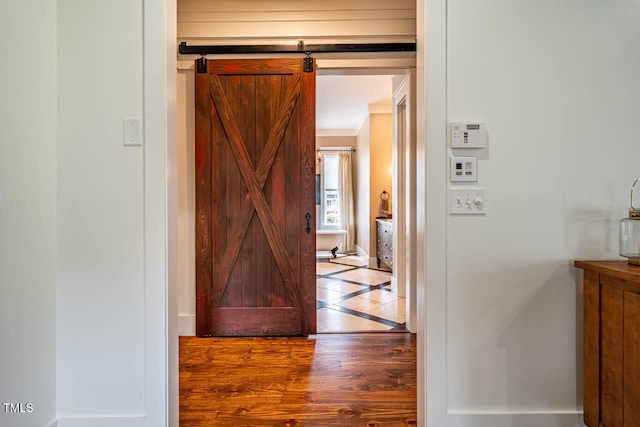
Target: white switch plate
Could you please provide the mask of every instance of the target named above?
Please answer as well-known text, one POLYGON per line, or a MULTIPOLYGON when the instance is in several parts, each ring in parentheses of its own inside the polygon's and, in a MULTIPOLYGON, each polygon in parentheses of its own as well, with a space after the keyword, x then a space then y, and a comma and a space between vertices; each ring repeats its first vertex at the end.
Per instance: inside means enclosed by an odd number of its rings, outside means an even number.
POLYGON ((142 131, 141 118, 123 118, 123 144, 126 146, 141 146, 142 131))
POLYGON ((451 187, 449 190, 449 214, 454 215, 487 215, 487 209, 486 188, 482 187, 451 187))
POLYGON ((478 179, 477 174, 477 157, 463 157, 451 156, 450 169, 450 182, 477 182, 478 179))

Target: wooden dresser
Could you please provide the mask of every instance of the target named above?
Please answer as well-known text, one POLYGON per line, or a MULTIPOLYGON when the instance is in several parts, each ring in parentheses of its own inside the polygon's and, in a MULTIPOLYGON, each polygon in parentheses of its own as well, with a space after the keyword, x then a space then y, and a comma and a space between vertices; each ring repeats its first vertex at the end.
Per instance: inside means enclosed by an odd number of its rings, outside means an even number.
POLYGON ((640 267, 631 265, 624 261, 575 261, 575 266, 584 270, 583 378, 584 420, 587 427, 640 427, 640 267))
POLYGON ((393 270, 393 227, 392 220, 388 219, 376 219, 377 261, 377 265, 379 269, 381 267, 381 263, 393 270))

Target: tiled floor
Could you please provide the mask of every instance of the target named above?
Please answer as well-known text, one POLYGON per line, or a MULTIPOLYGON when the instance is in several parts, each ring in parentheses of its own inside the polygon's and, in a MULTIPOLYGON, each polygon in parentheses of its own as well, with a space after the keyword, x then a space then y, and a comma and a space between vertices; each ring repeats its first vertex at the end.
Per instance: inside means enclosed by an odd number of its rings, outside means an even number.
POLYGON ((317 263, 317 324, 319 333, 367 331, 406 331, 405 308, 405 299, 397 297, 395 293, 391 292, 391 272, 366 268, 366 259, 350 256, 335 258, 319 259, 317 263))

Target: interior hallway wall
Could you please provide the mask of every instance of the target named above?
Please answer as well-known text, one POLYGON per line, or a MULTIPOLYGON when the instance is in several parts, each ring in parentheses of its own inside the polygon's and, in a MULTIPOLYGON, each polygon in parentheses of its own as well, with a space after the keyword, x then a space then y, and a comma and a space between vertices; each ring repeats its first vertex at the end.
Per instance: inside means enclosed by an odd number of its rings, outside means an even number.
POLYGON ((0 18, 0 50, 3 54, 0 69, 0 186, 0 346, 0 403, 21 404, 22 413, 13 413, 0 405, 0 425, 16 427, 51 426, 55 423, 56 385, 55 359, 56 345, 56 320, 57 204, 57 149, 56 145, 57 133, 57 71, 56 48, 57 15, 55 2, 39 0, 27 2, 11 0, 3 2, 0 18))
POLYGON ((385 190, 389 197, 387 201, 388 205, 387 213, 392 214, 392 196, 393 160, 392 156, 393 142, 393 118, 391 113, 375 113, 370 115, 370 124, 371 128, 370 135, 370 178, 371 182, 370 195, 370 240, 372 242, 372 250, 375 256, 376 229, 375 218, 381 215, 381 195, 385 190))
MULTIPOLYGON (((363 254, 369 256, 369 266, 376 266, 376 229, 375 218, 379 215, 380 205, 380 194, 385 190, 390 194, 392 183, 392 124, 392 113, 371 113, 366 119, 356 137, 358 159, 357 166, 354 170, 355 177, 354 182, 357 195, 355 202, 357 233, 357 245, 363 254)), ((391 212, 391 202, 388 208, 391 212)))
POLYGON ((99 423, 117 422, 119 426, 145 425, 145 403, 150 401, 144 387, 145 372, 158 372, 144 364, 146 335, 143 325, 145 312, 145 279, 143 153, 152 146, 123 146, 123 118, 143 118, 143 2, 127 0, 105 2, 62 0, 58 2, 59 118, 58 165, 58 246, 59 250, 57 304, 57 394, 58 426, 108 425, 99 423))
POLYGON ((323 40, 327 43, 341 43, 341 38, 367 38, 379 41, 398 39, 411 40, 415 37, 416 25, 416 0, 352 0, 348 2, 320 0, 294 1, 266 1, 262 0, 226 1, 179 0, 178 5, 178 39, 197 42, 215 40, 244 39, 246 44, 277 38, 290 40, 294 42, 301 38, 306 41, 315 40, 323 40))
POLYGON ((356 137, 356 150, 358 154, 358 160, 354 172, 354 184, 356 196, 354 203, 356 217, 356 244, 358 249, 359 255, 364 255, 370 258, 375 255, 371 248, 370 220, 371 216, 370 212, 371 189, 370 166, 370 117, 367 117, 356 137))
POLYGON ((195 336, 196 285, 195 278, 195 145, 195 99, 194 95, 195 81, 195 75, 192 67, 184 67, 178 69, 177 80, 177 171, 178 199, 178 286, 179 334, 185 336, 195 336))
MULTIPOLYGON (((640 116, 640 54, 640 5, 637 1, 615 2, 554 1, 444 0, 436 3, 446 5, 447 82, 447 121, 477 120, 486 122, 490 142, 485 152, 467 151, 478 156, 478 186, 487 187, 487 216, 448 216, 444 205, 441 214, 446 216, 446 301, 446 368, 446 400, 448 416, 431 407, 427 411, 435 425, 478 426, 522 426, 537 425, 574 427, 581 422, 581 274, 572 267, 573 259, 617 259, 617 221, 627 213, 630 186, 639 174, 640 144, 633 126, 640 116), (512 411, 536 414, 520 417, 512 411)), ((427 161, 448 163, 448 152, 438 146, 446 141, 427 140, 427 161)))

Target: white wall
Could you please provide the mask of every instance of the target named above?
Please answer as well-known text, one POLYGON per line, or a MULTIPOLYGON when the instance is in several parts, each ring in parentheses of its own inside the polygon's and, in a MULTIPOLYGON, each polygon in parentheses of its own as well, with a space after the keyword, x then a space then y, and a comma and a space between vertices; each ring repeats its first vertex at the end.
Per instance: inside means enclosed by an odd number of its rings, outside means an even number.
POLYGON ((371 186, 370 171, 370 117, 367 117, 356 137, 356 155, 354 165, 354 185, 356 196, 354 203, 356 218, 356 243, 359 253, 368 257, 375 256, 375 248, 371 249, 370 232, 370 190, 371 186))
POLYGON ((55 361, 56 220, 56 3, 48 1, 35 1, 26 3, 18 0, 4 1, 0 19, 0 49, 3 57, 0 67, 0 199, 0 354, 0 403, 32 404, 33 411, 29 413, 6 413, 4 407, 0 405, 0 425, 14 427, 51 426, 55 419, 56 384, 55 361))
POLYGON ((248 44, 256 39, 283 38, 295 40, 301 36, 307 41, 314 39, 324 39, 329 43, 337 43, 340 38, 350 37, 394 40, 392 39, 413 40, 415 33, 415 0, 351 0, 347 2, 339 0, 277 1, 249 0, 239 1, 221 1, 179 0, 178 5, 178 36, 180 40, 244 39, 248 44))
POLYGON ((57 302, 57 387, 59 426, 95 425, 110 419, 119 426, 139 425, 143 420, 145 398, 144 371, 155 372, 144 360, 145 331, 143 325, 145 310, 152 309, 144 305, 144 220, 143 154, 146 147, 123 147, 122 122, 125 117, 143 117, 143 1, 120 0, 107 2, 88 2, 77 0, 62 0, 58 2, 59 114, 58 181, 59 225, 58 229, 59 249, 57 302))
MULTIPOLYGON (((381 199, 381 195, 384 190, 388 193, 388 213, 392 214, 393 193, 392 195, 393 161, 392 149, 393 147, 393 118, 391 113, 375 113, 370 115, 370 179, 371 183, 369 196, 370 200, 370 221, 369 219, 371 248, 372 254, 375 256, 377 249, 376 243, 377 235, 375 218, 380 216, 381 199)), ((387 110, 391 107, 387 105, 387 110)))
MULTIPOLYGON (((426 299, 431 306, 446 304, 446 314, 439 320, 446 323, 446 377, 428 378, 429 387, 446 391, 445 407, 430 405, 427 412, 433 425, 480 426, 577 426, 581 407, 581 275, 571 266, 575 258, 617 258, 617 220, 626 214, 630 185, 639 174, 640 143, 632 125, 640 120, 640 54, 640 6, 638 2, 530 1, 487 0, 433 0, 426 8, 445 14, 439 6, 446 4, 446 116, 448 121, 485 120, 489 134, 489 148, 479 154, 479 185, 487 187, 487 217, 447 217, 443 203, 438 212, 446 217, 446 297, 437 291, 441 284, 429 281, 428 288, 440 301, 426 299)), ((427 163, 446 162, 445 139, 427 140, 427 163)), ((428 131, 441 129, 437 112, 427 113, 428 131)), ((445 188, 430 185, 435 196, 426 202, 440 203, 445 188)), ((427 96, 438 81, 427 76, 427 96)), ((442 175, 432 180, 446 185, 442 175)), ((433 172, 443 170, 436 163, 433 172)))
POLYGON ((180 335, 187 336, 195 335, 195 298, 196 294, 195 281, 195 173, 194 165, 195 141, 195 101, 194 94, 195 82, 193 66, 189 69, 181 69, 177 75, 177 135, 177 174, 178 196, 178 234, 177 238, 178 252, 178 287, 179 303, 180 335))
MULTIPOLYGON (((356 137, 356 161, 354 165, 354 184, 356 195, 355 203, 356 221, 356 244, 361 254, 369 257, 369 265, 372 267, 376 266, 376 228, 375 218, 379 215, 380 201, 380 195, 385 189, 389 194, 392 189, 392 114, 382 113, 369 114, 356 137)), ((389 211, 391 211, 391 199, 389 199, 389 211)))

